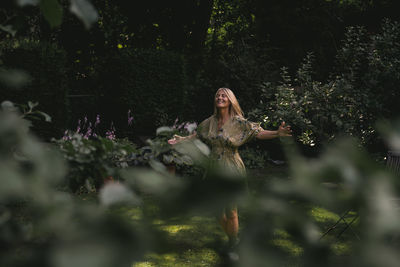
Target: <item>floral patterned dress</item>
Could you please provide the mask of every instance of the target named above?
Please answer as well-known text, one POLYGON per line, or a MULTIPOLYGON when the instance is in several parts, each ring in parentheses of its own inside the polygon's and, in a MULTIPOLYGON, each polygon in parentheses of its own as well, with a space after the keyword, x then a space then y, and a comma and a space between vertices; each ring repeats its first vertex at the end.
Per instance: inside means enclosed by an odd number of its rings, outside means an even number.
POLYGON ((197 137, 211 147, 211 157, 224 167, 236 174, 243 175, 245 174, 245 166, 238 152, 238 148, 255 137, 259 132, 263 130, 259 123, 251 122, 239 116, 235 116, 226 121, 222 127, 218 129, 218 121, 217 116, 213 115, 200 123, 197 129, 197 137))

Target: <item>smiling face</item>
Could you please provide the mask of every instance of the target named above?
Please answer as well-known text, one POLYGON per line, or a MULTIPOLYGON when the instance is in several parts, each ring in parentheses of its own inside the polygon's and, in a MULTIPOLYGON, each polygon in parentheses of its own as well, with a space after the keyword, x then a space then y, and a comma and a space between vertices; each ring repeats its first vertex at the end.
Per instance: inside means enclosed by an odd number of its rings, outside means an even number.
POLYGON ((232 104, 231 103, 226 93, 223 89, 219 90, 218 90, 215 96, 215 104, 216 108, 230 108, 228 107, 232 104))

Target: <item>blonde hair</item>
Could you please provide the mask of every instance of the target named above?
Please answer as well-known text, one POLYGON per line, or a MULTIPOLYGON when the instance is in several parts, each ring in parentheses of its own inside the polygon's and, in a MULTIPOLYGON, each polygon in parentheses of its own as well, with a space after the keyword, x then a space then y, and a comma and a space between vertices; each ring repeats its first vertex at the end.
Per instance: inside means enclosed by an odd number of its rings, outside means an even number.
MULTIPOLYGON (((227 96, 231 104, 229 107, 229 111, 230 117, 238 116, 242 118, 244 117, 243 111, 242 110, 236 97, 232 91, 228 88, 220 88, 216 91, 215 95, 216 96, 219 91, 223 91, 227 96)), ((215 100, 214 102, 214 115, 216 116, 218 111, 217 110, 215 100)))

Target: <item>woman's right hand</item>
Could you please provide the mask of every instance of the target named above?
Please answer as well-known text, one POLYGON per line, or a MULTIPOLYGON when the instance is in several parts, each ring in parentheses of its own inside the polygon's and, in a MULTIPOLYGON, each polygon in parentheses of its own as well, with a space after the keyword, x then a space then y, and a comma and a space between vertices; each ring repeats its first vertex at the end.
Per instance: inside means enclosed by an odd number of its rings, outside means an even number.
POLYGON ((168 142, 170 145, 174 145, 178 143, 184 139, 185 138, 178 135, 174 135, 173 138, 169 139, 168 142))

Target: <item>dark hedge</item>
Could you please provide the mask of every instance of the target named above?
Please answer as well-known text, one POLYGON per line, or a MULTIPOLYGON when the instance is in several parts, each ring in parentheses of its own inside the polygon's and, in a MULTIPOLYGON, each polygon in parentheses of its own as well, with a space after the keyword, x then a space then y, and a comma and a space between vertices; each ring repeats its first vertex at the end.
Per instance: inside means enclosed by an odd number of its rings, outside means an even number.
POLYGON ((102 82, 99 86, 100 93, 102 97, 100 106, 107 119, 113 120, 117 128, 124 129, 127 123, 127 112, 130 108, 134 117, 134 132, 139 133, 153 134, 156 127, 172 123, 174 119, 182 113, 185 100, 185 63, 182 55, 167 51, 161 50, 136 50, 125 48, 119 50, 103 60, 99 67, 98 73, 102 82))
POLYGON ((46 139, 55 136, 59 136, 65 128, 68 118, 68 101, 67 97, 68 85, 66 55, 65 51, 59 48, 54 44, 43 41, 35 41, 25 39, 0 43, 1 58, 2 64, 5 69, 16 69, 26 71, 31 77, 31 81, 19 89, 5 84, 0 84, 0 101, 9 100, 19 104, 25 104, 29 101, 35 102, 39 102, 38 110, 48 113, 52 118, 52 123, 47 123, 41 120, 35 121, 33 129, 42 137, 46 139))

